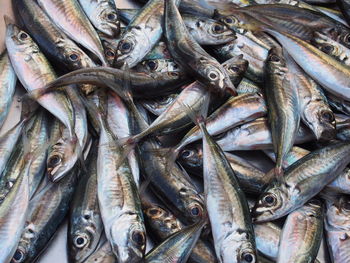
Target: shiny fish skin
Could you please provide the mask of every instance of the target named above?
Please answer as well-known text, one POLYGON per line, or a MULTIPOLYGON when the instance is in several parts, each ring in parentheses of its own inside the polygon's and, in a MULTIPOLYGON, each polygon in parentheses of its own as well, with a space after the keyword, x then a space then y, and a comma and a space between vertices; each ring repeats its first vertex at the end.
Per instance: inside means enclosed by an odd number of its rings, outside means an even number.
POLYGON ((86 48, 96 55, 104 66, 107 65, 106 59, 105 59, 102 45, 95 30, 79 4, 77 0, 49 0, 51 1, 43 0, 38 0, 38 3, 41 7, 55 24, 72 39, 86 48))
POLYGON ((68 228, 68 254, 71 262, 75 262, 77 263, 84 262, 96 249, 103 231, 103 226, 98 204, 97 195, 97 176, 96 171, 97 163, 97 150, 95 147, 96 143, 93 143, 87 161, 88 168, 86 173, 82 175, 78 184, 71 204, 70 217, 68 228))
POLYGON ((276 164, 276 175, 283 175, 282 163, 287 153, 289 152, 293 145, 299 128, 300 118, 299 104, 298 91, 296 86, 292 85, 291 80, 291 73, 287 67, 285 57, 282 53, 282 49, 274 49, 269 55, 266 67, 266 75, 265 92, 266 102, 268 109, 268 119, 271 132, 274 149, 277 157, 276 164))
MULTIPOLYGON (((185 227, 172 213, 165 209, 161 206, 154 204, 146 203, 145 205, 143 202, 143 209, 145 217, 146 224, 152 232, 151 231, 151 235, 158 241, 163 241, 169 236, 179 231, 185 227)), ((207 242, 205 242, 199 239, 193 249, 191 254, 189 258, 189 262, 194 263, 213 263, 217 262, 217 260, 214 252, 207 242)))
POLYGON ((60 67, 64 70, 68 69, 73 70, 81 68, 90 67, 94 66, 95 64, 71 39, 56 26, 36 2, 31 0, 13 0, 13 6, 17 9, 20 19, 26 27, 27 31, 36 42, 44 54, 50 59, 58 62, 60 67))
POLYGON ((263 94, 263 90, 254 82, 246 78, 243 78, 239 84, 237 88, 238 95, 249 93, 258 93, 263 94))
POLYGON ((175 233, 162 242, 161 244, 154 248, 146 255, 145 260, 146 263, 160 263, 164 262, 183 263, 187 262, 187 260, 201 233, 204 223, 201 221, 193 225, 185 228, 175 233))
POLYGON ((280 237, 282 230, 279 226, 272 222, 265 222, 267 223, 262 223, 254 224, 254 228, 255 238, 256 244, 258 251, 265 255, 267 257, 272 259, 276 261, 277 260, 280 238, 280 237))
POLYGON ((323 53, 323 52, 304 41, 291 35, 283 34, 273 31, 269 31, 269 33, 276 37, 286 50, 301 68, 311 77, 325 88, 326 90, 335 95, 345 99, 350 100, 350 84, 349 79, 350 73, 350 69, 331 57, 323 53))
POLYGON ((254 232, 251 220, 248 204, 244 194, 240 187, 236 176, 224 154, 217 143, 211 138, 203 123, 201 121, 199 125, 203 134, 203 171, 205 199, 213 235, 215 250, 220 263, 232 263, 257 262, 257 255, 255 245, 254 232))
MULTIPOLYGON (((22 31, 15 25, 11 21, 7 20, 6 39, 6 45, 11 62, 19 80, 28 92, 32 92, 38 89, 44 88, 46 84, 54 80, 56 76, 51 66, 38 47, 26 32, 22 31)), ((38 103, 48 110, 51 113, 55 116, 68 128, 70 136, 73 137, 74 133, 73 129, 74 125, 73 115, 71 105, 71 103, 65 94, 61 91, 56 91, 56 92, 45 94, 41 96, 37 99, 38 103)))
POLYGON ((16 261, 13 259, 16 263, 23 263, 21 262, 29 263, 35 261, 47 246, 49 241, 50 241, 60 225, 63 221, 69 208, 69 203, 74 191, 77 179, 77 172, 74 168, 69 175, 61 181, 55 184, 51 183, 47 185, 30 201, 25 226, 21 234, 21 238, 15 254, 16 261))
POLYGON ((135 69, 139 72, 143 72, 147 73, 152 72, 177 72, 182 71, 173 59, 155 59, 151 60, 144 60, 140 63, 137 65, 135 69))
MULTIPOLYGON (((261 94, 244 94, 236 97, 232 97, 225 103, 207 118, 206 122, 206 126, 209 134, 213 136, 218 134, 223 133, 237 126, 264 116, 267 112, 266 106, 263 98, 261 94)), ((175 152, 178 152, 182 149, 187 145, 202 138, 202 133, 198 127, 194 127, 185 135, 179 144, 175 147, 175 152)))
POLYGON ((297 91, 299 99, 299 103, 302 121, 313 131, 315 135, 317 140, 329 140, 334 138, 336 132, 335 127, 335 118, 333 113, 328 104, 320 86, 312 79, 306 75, 304 71, 300 68, 288 54, 285 54, 285 57, 288 69, 291 74, 291 85, 293 85, 297 91))
POLYGON ((333 263, 341 263, 350 261, 349 245, 350 224, 349 220, 350 216, 349 201, 350 203, 348 196, 340 196, 333 201, 331 200, 326 200, 326 205, 327 207, 326 212, 325 227, 328 246, 330 253, 331 259, 333 263))
POLYGON ((113 253, 110 245, 108 241, 105 241, 95 252, 88 257, 84 263, 115 263, 116 261, 116 259, 113 253))
POLYGON ((10 107, 11 105, 15 90, 17 79, 16 75, 13 69, 6 51, 3 51, 0 55, 0 99, 1 97, 0 106, 0 126, 1 128, 9 112, 10 107))
POLYGON ((289 167, 285 172, 284 179, 273 183, 269 185, 256 203, 252 211, 255 222, 265 222, 271 220, 280 218, 305 204, 311 198, 321 191, 323 187, 335 179, 344 169, 350 160, 350 147, 349 143, 335 143, 310 153, 289 167))
POLYGON ((153 114, 157 116, 160 116, 173 102, 178 96, 180 94, 175 93, 167 96, 158 98, 159 99, 148 100, 144 100, 140 101, 140 102, 144 108, 151 112, 153 114))
POLYGON ((17 245, 20 239, 21 232, 23 227, 25 223, 29 200, 29 184, 27 171, 22 171, 21 175, 15 183, 9 194, 7 195, 5 199, 0 205, 0 238, 1 243, 0 252, 0 262, 9 263, 11 259, 16 250, 17 245))
POLYGON ((314 262, 318 253, 323 235, 323 226, 324 214, 321 200, 313 199, 306 203, 305 205, 289 214, 283 227, 280 239, 279 252, 277 262, 281 263, 314 262))
POLYGON ((169 50, 177 63, 190 72, 201 82, 210 88, 222 93, 226 90, 235 96, 237 94, 228 74, 225 70, 218 62, 199 46, 199 45, 190 35, 175 4, 175 0, 171 0, 166 2, 165 7, 165 34, 167 41, 169 50))
POLYGON ((113 0, 100 0, 96 1, 92 0, 79 0, 82 8, 91 22, 98 30, 111 37, 115 37, 119 35, 120 31, 120 23, 116 8, 113 0))

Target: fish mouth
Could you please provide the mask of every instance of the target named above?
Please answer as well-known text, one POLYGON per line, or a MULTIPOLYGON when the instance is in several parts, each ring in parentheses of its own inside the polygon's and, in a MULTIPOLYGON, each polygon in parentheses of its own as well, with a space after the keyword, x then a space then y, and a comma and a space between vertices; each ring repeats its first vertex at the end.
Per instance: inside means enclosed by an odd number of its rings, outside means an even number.
POLYGON ((325 129, 317 130, 315 134, 317 140, 326 141, 328 141, 332 139, 336 136, 336 130, 331 128, 329 128, 325 129))

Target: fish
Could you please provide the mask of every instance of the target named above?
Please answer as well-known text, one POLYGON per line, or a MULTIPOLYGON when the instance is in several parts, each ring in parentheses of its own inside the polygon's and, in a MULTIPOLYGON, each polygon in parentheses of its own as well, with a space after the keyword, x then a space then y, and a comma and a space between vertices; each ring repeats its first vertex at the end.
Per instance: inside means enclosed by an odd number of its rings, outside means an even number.
POLYGON ((302 158, 285 170, 284 178, 271 183, 265 190, 256 203, 252 211, 254 222, 264 222, 280 218, 289 213, 301 207, 310 199, 320 192, 324 186, 328 184, 336 178, 345 168, 350 161, 348 154, 350 150, 350 145, 345 142, 331 144, 312 152, 302 158))
MULTIPOLYGON (((184 224, 179 220, 169 211, 160 205, 142 201, 143 209, 145 217, 146 225, 151 230, 151 234, 154 238, 158 242, 166 240, 166 238, 184 228, 185 228, 184 224)), ((193 263, 205 263, 209 262, 213 263, 217 261, 215 253, 210 245, 206 242, 199 239, 198 240, 189 257, 189 261, 193 263)))
POLYGON ((173 59, 147 59, 149 60, 144 60, 135 67, 136 71, 141 72, 149 73, 150 72, 177 72, 182 71, 173 59))
MULTIPOLYGON (((56 75, 48 61, 30 36, 18 27, 8 18, 6 18, 6 45, 11 62, 19 80, 28 92, 33 92, 44 88, 46 84, 52 81, 56 78, 56 75)), ((74 125, 73 114, 70 100, 63 91, 57 91, 45 94, 37 98, 38 103, 45 108, 62 122, 66 126, 69 131, 70 137, 74 138, 74 125)))
POLYGON ((220 262, 224 263, 247 262, 257 262, 257 255, 255 243, 254 232, 247 201, 236 176, 219 145, 215 141, 209 134, 205 126, 203 117, 199 115, 197 123, 201 130, 203 135, 203 167, 204 189, 205 200, 213 236, 216 254, 220 262))
POLYGON ((115 263, 116 259, 113 253, 110 245, 108 241, 105 241, 101 246, 86 259, 85 263, 115 263))
POLYGON ((329 92, 341 98, 349 100, 350 96, 348 77, 350 73, 350 69, 332 57, 329 56, 310 44, 294 36, 285 33, 283 34, 276 31, 269 31, 283 46, 285 49, 300 67, 311 77, 321 85, 325 89, 329 92), (305 63, 305 58, 307 58, 308 63, 305 63), (313 61, 313 63, 309 63, 309 61, 313 61))
POLYGON ((282 263, 285 262, 314 262, 318 253, 323 235, 323 227, 324 215, 322 203, 320 200, 312 199, 301 207, 288 215, 283 227, 280 239, 278 258, 277 261, 282 263))
POLYGON ((185 263, 189 257, 201 233, 202 229, 204 225, 202 221, 200 221, 193 225, 185 228, 177 232, 170 236, 159 245, 151 250, 145 257, 145 262, 149 263, 164 262, 170 261, 176 263, 185 263))
POLYGON ((173 93, 173 94, 155 99, 149 100, 143 100, 140 102, 144 108, 153 114, 157 116, 160 116, 173 102, 178 96, 180 94, 176 93, 173 93))
POLYGON ((270 222, 264 222, 266 223, 262 223, 254 224, 255 241, 256 241, 257 250, 265 256, 275 261, 277 260, 278 252, 279 249, 280 237, 282 230, 276 223, 270 222))
POLYGON ((0 104, 0 126, 1 128, 9 112, 12 101, 14 96, 16 84, 17 82, 17 78, 13 68, 10 62, 10 60, 6 51, 3 51, 0 55, 0 81, 1 79, 0 86, 0 91, 1 89, 0 97, 2 98, 0 104))
POLYGON ((286 63, 289 70, 291 74, 291 85, 294 86, 298 93, 301 120, 312 130, 315 135, 317 140, 329 140, 334 138, 336 132, 335 125, 335 118, 333 112, 328 104, 324 94, 322 92, 322 88, 312 79, 306 75, 304 71, 300 68, 288 54, 285 54, 286 63))
POLYGON ((281 49, 275 49, 270 52, 266 67, 266 73, 265 96, 268 109, 268 120, 271 132, 273 145, 277 157, 275 171, 277 176, 283 175, 282 163, 287 153, 289 152, 293 145, 299 128, 300 120, 299 102, 297 86, 292 84, 291 78, 293 74, 289 70, 286 63, 285 55, 283 55, 281 49))
POLYGON ((73 70, 88 67, 93 67, 95 64, 90 57, 69 38, 48 16, 35 1, 27 0, 13 0, 13 6, 15 7, 19 17, 26 29, 26 30, 39 46, 41 51, 51 60, 56 62, 59 67, 65 71, 66 69, 73 70))
POLYGON ((326 209, 325 228, 327 243, 329 249, 330 255, 332 262, 336 263, 345 262, 349 261, 350 257, 348 248, 349 246, 349 234, 350 228, 349 215, 350 211, 349 202, 349 196, 340 196, 338 197, 326 199, 326 209))
POLYGON ((120 20, 116 8, 115 4, 113 0, 100 0, 96 1, 88 0, 79 0, 80 5, 91 22, 95 28, 96 28, 101 32, 111 37, 115 37, 119 35, 120 31, 120 20))
POLYGON ((196 77, 196 79, 202 82, 207 86, 221 93, 228 90, 233 96, 237 94, 234 86, 229 78, 228 74, 215 58, 211 56, 203 49, 199 45, 190 35, 175 4, 175 0, 165 1, 165 35, 167 40, 169 51, 177 63, 196 77))
POLYGON ((97 153, 96 142, 93 142, 86 162, 88 166, 87 171, 80 179, 73 197, 69 216, 68 233, 68 251, 69 257, 72 262, 84 262, 97 248, 103 232, 103 224, 98 204, 97 193, 97 153))
POLYGON ((258 93, 263 94, 263 90, 254 82, 246 78, 243 78, 239 84, 237 88, 238 95, 244 94, 247 93, 258 93))
POLYGON ((77 168, 70 171, 71 174, 59 182, 54 184, 50 182, 33 197, 30 201, 27 214, 25 217, 25 224, 23 230, 21 229, 20 239, 16 250, 11 261, 18 263, 27 262, 27 263, 35 261, 42 252, 47 246, 49 242, 63 221, 68 211, 70 201, 74 192, 77 180, 77 168))
POLYGON ((72 0, 56 1, 58 0, 46 1, 40 0, 36 2, 39 3, 38 4, 58 27, 73 40, 80 44, 97 56, 103 66, 107 66, 107 62, 104 56, 103 48, 100 40, 95 30, 77 0, 72 0))
POLYGON ((347 22, 348 24, 350 20, 350 11, 349 13, 350 3, 346 0, 337 0, 336 2, 345 19, 347 22))

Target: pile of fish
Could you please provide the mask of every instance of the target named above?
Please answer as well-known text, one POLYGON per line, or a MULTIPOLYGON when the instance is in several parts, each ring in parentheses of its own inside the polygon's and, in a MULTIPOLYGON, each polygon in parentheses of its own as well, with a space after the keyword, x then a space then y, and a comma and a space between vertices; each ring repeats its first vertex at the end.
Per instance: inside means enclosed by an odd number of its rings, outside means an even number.
POLYGON ((350 93, 350 3, 346 0, 245 0, 160 0, 138 1, 140 9, 118 9, 118 1, 106 0, 12 0, 16 22, 6 16, 6 50, 0 56, 0 126, 6 121, 16 88, 20 95, 21 113, 20 121, 0 137, 0 263, 36 262, 48 246, 60 226, 68 219, 67 248, 69 262, 106 263, 162 262, 167 263, 254 263, 258 262, 303 263, 323 262, 350 263, 350 93), (329 253, 329 260, 320 257, 329 253))

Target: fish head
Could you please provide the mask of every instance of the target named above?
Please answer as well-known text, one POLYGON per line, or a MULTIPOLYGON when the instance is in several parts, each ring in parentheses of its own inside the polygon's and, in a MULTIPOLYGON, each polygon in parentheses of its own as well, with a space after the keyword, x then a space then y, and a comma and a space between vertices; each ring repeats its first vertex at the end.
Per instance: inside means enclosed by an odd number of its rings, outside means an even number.
POLYGON ((330 200, 326 200, 327 212, 327 226, 325 227, 333 227, 336 229, 349 229, 350 225, 350 200, 349 196, 343 195, 339 195, 341 196, 336 196, 331 198, 330 200))
POLYGON ((238 85, 247 69, 249 64, 247 60, 243 59, 243 54, 236 56, 231 59, 227 60, 223 65, 224 68, 227 72, 230 78, 234 85, 238 85))
POLYGON ((180 189, 179 193, 181 196, 185 196, 188 198, 185 198, 186 202, 186 206, 185 208, 186 212, 185 216, 187 221, 190 223, 194 223, 198 222, 207 216, 203 199, 198 193, 189 189, 181 188, 183 189, 180 189))
POLYGON ((97 23, 99 24, 98 29, 105 34, 111 37, 115 37, 119 35, 120 33, 120 20, 118 15, 116 11, 109 8, 105 8, 107 9, 102 10, 99 13, 97 17, 97 23))
POLYGON ((30 55, 33 53, 37 53, 40 52, 38 47, 28 33, 18 27, 11 19, 6 16, 5 15, 6 31, 6 46, 9 52, 15 53, 17 54, 21 54, 21 58, 22 57, 30 59, 30 55))
POLYGON ((199 18, 195 24, 197 32, 202 36, 205 37, 207 41, 216 41, 217 44, 224 43, 226 43, 235 39, 235 34, 236 33, 231 30, 224 24, 218 21, 211 19, 205 19, 199 18))
POLYGON ((336 133, 335 121, 335 117, 331 109, 323 103, 318 103, 317 101, 309 104, 305 109, 304 114, 306 121, 308 125, 312 126, 317 140, 329 140, 335 137, 336 133))
POLYGON ((69 235, 69 240, 71 249, 69 250, 70 254, 70 258, 71 258, 76 262, 83 262, 95 249, 100 240, 100 234, 102 231, 102 225, 96 224, 96 220, 100 222, 100 215, 91 213, 87 211, 84 215, 76 217, 74 223, 77 227, 75 232, 71 235, 69 235))
POLYGON ((76 138, 72 140, 63 136, 50 148, 47 160, 47 170, 48 176, 51 181, 56 182, 63 178, 71 169, 75 164, 77 160, 76 150, 75 147, 77 142, 76 138))
POLYGON ((146 234, 144 225, 143 221, 139 215, 129 212, 131 213, 125 213, 116 219, 111 226, 110 233, 112 250, 117 257, 119 263, 140 262, 144 256, 145 251, 146 247, 146 234))
POLYGON ((25 261, 27 257, 27 253, 25 249, 20 246, 18 246, 11 260, 11 263, 20 263, 25 261))
POLYGON ((255 204, 251 212, 253 218, 253 222, 263 222, 270 221, 276 218, 279 218, 282 213, 284 213, 287 208, 289 201, 290 195, 286 185, 278 182, 274 182, 271 186, 266 189, 264 193, 260 196, 258 200, 255 204))
POLYGON ((228 91, 234 95, 236 95, 235 87, 232 83, 228 73, 227 72, 218 62, 207 58, 203 57, 199 59, 200 64, 198 66, 198 70, 200 73, 206 80, 210 86, 220 90, 223 92, 224 91, 228 91))
POLYGON ((121 40, 119 41, 118 46, 116 52, 116 57, 115 61, 117 65, 122 65, 125 63, 127 63, 131 69, 133 67, 141 60, 142 60, 144 45, 147 45, 147 43, 140 43, 141 36, 138 35, 138 29, 137 29, 132 28, 130 31, 126 31, 123 36, 121 40))
POLYGON ((172 214, 167 211, 161 207, 153 204, 144 209, 144 212, 148 222, 148 224, 154 226, 151 228, 159 229, 161 233, 169 233, 169 229, 171 229, 171 232, 174 233, 180 230, 181 230, 181 224, 177 218, 172 214))
POLYGON ((181 151, 178 158, 179 158, 180 163, 184 165, 186 167, 197 169, 201 169, 203 164, 203 158, 202 147, 196 146, 191 146, 187 147, 181 151))
POLYGON ((340 33, 335 30, 334 31, 330 33, 334 36, 331 38, 342 44, 348 48, 350 48, 350 33, 348 33, 348 30, 341 30, 341 32, 340 33))
POLYGON ((223 262, 228 262, 249 263, 254 263, 258 262, 255 247, 253 236, 247 232, 243 231, 241 232, 235 231, 230 232, 232 233, 227 234, 221 244, 220 251, 220 256, 223 262))
POLYGON ((71 41, 66 41, 68 40, 60 39, 56 44, 56 45, 60 50, 66 62, 67 66, 73 69, 78 69, 96 66, 89 56, 85 53, 77 46, 71 41))
POLYGON ((341 51, 337 46, 335 43, 335 41, 329 38, 329 37, 318 32, 315 32, 314 37, 312 40, 313 45, 314 45, 319 49, 325 53, 331 56, 339 56, 341 55, 341 51))

